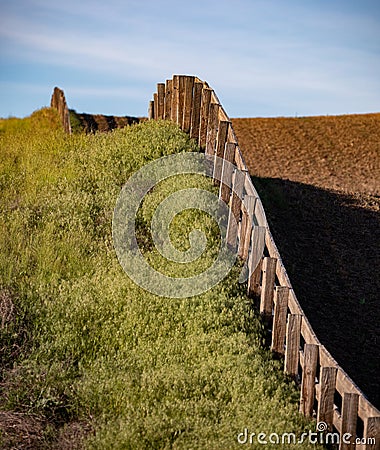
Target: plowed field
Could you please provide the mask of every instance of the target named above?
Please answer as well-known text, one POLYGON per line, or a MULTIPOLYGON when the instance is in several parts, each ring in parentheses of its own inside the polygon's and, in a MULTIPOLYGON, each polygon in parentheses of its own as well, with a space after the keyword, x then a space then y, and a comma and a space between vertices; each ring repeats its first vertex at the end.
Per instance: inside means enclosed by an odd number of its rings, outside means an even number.
POLYGON ((380 231, 380 114, 332 116, 298 118, 232 119, 233 125, 241 148, 254 182, 263 201, 271 228, 298 298, 320 340, 363 391, 374 405, 380 406, 380 231))

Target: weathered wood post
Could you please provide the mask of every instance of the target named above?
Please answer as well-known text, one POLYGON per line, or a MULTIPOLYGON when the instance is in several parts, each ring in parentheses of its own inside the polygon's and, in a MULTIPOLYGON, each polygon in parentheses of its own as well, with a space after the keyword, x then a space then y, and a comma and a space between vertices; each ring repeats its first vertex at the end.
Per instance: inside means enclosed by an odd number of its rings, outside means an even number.
POLYGON ((210 106, 212 90, 208 88, 202 88, 201 103, 200 123, 199 134, 199 144, 200 148, 204 150, 206 146, 207 140, 207 134, 208 122, 210 106))
POLYGON ((149 102, 148 113, 148 118, 149 120, 153 120, 154 118, 154 100, 152 100, 149 102))
POLYGON ((251 234, 251 250, 249 254, 248 261, 248 276, 249 274, 248 282, 248 286, 247 295, 250 297, 259 298, 261 293, 261 286, 262 268, 263 254, 265 243, 266 227, 258 226, 253 226, 251 234))
POLYGON ((193 89, 195 80, 194 76, 185 76, 184 79, 183 108, 182 128, 186 133, 190 133, 191 121, 192 110, 193 98, 193 89))
POLYGON ((369 417, 365 420, 364 427, 364 436, 366 440, 366 447, 365 445, 366 450, 380 450, 380 416, 376 417, 369 417))
POLYGON ((172 97, 173 80, 172 79, 168 79, 167 81, 166 79, 165 96, 165 106, 164 119, 166 120, 170 120, 171 118, 172 97))
POLYGON ((206 155, 214 156, 215 154, 216 139, 218 127, 218 118, 220 105, 216 103, 210 103, 208 118, 207 130, 206 145, 206 149, 205 151, 206 155))
POLYGON ((219 198, 227 204, 229 203, 231 193, 233 170, 233 163, 235 152, 236 143, 227 143, 225 147, 224 154, 222 172, 222 182, 220 185, 219 194, 219 198))
POLYGON ((164 118, 165 108, 165 84, 163 83, 158 83, 157 86, 157 104, 158 102, 157 109, 157 119, 162 119, 164 118))
POLYGON ((342 414, 341 439, 340 443, 339 450, 344 450, 355 449, 356 445, 355 444, 357 421, 358 407, 359 399, 359 395, 355 393, 343 393, 342 414), (351 435, 350 443, 346 443, 342 438, 346 433, 351 435))
POLYGON ((301 326, 302 316, 298 314, 289 314, 288 317, 286 333, 286 346, 285 353, 284 372, 294 378, 296 378, 298 374, 299 355, 300 345, 300 340, 301 326))
POLYGON ((315 397, 315 380, 318 360, 319 350, 319 346, 314 344, 305 344, 304 349, 304 362, 303 367, 301 387, 300 408, 300 412, 307 417, 311 417, 312 416, 315 397))
POLYGON ((173 79, 172 85, 171 106, 171 120, 176 123, 178 124, 178 109, 179 89, 179 76, 174 74, 173 79))
POLYGON ((269 257, 265 257, 263 263, 262 276, 262 285, 260 301, 260 312, 263 317, 268 320, 272 317, 273 301, 276 269, 277 259, 269 257))
POLYGON ((52 95, 51 100, 50 106, 58 110, 59 116, 60 116, 63 128, 66 133, 71 134, 71 130, 70 117, 68 108, 65 97, 64 91, 57 87, 55 87, 52 95))
POLYGON ((318 403, 317 422, 322 422, 326 423, 328 427, 328 431, 332 431, 333 424, 334 402, 334 396, 336 384, 337 367, 321 367, 320 371, 319 384, 318 403))
POLYGON ((272 332, 272 337, 271 350, 276 353, 280 355, 284 355, 285 351, 284 347, 285 343, 286 328, 287 310, 288 306, 289 288, 285 286, 277 286, 274 293, 275 299, 274 314, 272 332))
POLYGON ((227 234, 227 238, 226 236, 227 243, 232 249, 236 249, 238 234, 238 227, 240 220, 240 215, 242 198, 244 186, 244 173, 237 169, 234 173, 233 179, 231 204, 230 204, 228 221, 227 234))
POLYGON ((247 260, 248 256, 251 237, 252 228, 253 224, 253 217, 257 198, 251 195, 247 195, 243 198, 242 219, 241 224, 239 246, 239 250, 238 254, 244 261, 247 260))
POLYGON ((202 95, 203 83, 195 82, 194 85, 193 100, 192 107, 191 122, 190 133, 190 137, 196 139, 199 144, 199 135, 201 115, 201 105, 202 95))
POLYGON ((216 142, 216 147, 214 167, 213 177, 216 185, 219 187, 222 173, 223 159, 226 142, 227 141, 228 129, 231 123, 228 121, 219 121, 216 142))

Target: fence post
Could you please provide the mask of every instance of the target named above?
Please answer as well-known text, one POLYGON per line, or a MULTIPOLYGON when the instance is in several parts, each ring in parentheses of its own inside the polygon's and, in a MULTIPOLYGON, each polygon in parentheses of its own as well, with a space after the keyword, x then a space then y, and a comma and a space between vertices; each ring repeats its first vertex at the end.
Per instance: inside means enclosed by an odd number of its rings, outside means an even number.
POLYGON ((275 297, 274 314, 272 332, 272 337, 271 350, 276 353, 282 355, 285 353, 284 346, 285 342, 286 326, 287 312, 288 304, 289 288, 285 286, 277 286, 274 293, 275 297))
POLYGON ((267 320, 271 318, 272 314, 273 304, 274 289, 276 269, 277 259, 275 258, 265 257, 263 262, 262 279, 262 285, 260 301, 260 312, 267 320))
POLYGON ((300 411, 304 416, 308 417, 312 416, 315 397, 315 381, 319 350, 319 346, 314 344, 305 344, 304 349, 304 362, 302 376, 301 390, 300 407, 300 411))
POLYGON ((153 117, 156 121, 158 118, 158 93, 155 92, 153 95, 154 100, 153 101, 154 110, 153 111, 153 117))
POLYGON ((158 83, 157 86, 157 97, 158 101, 157 110, 157 115, 156 119, 162 119, 164 118, 165 104, 165 84, 163 83, 158 83))
POLYGON ((184 79, 184 101, 183 99, 184 104, 183 108, 184 108, 183 114, 182 127, 183 130, 188 133, 190 132, 191 120, 192 110, 193 98, 194 76, 185 76, 184 79))
POLYGON ((200 117, 199 140, 199 145, 201 149, 205 149, 207 141, 207 131, 209 114, 212 90, 208 88, 203 88, 201 98, 201 113, 200 117))
POLYGON ((150 120, 154 119, 154 100, 152 100, 149 102, 148 113, 148 119, 150 120))
POLYGON ((242 196, 244 187, 244 173, 239 170, 235 170, 233 178, 231 204, 230 204, 226 239, 228 244, 232 249, 236 249, 236 246, 238 234, 238 228, 240 219, 241 201, 242 196))
POLYGON ((288 314, 288 317, 286 333, 286 346, 285 353, 284 372, 294 378, 297 377, 298 373, 299 356, 300 340, 301 326, 302 316, 297 314, 288 314))
POLYGON ((190 133, 190 137, 196 139, 198 143, 199 141, 200 120, 201 106, 202 94, 203 84, 199 82, 195 82, 194 85, 193 101, 192 108, 191 122, 190 133))
POLYGON ((365 445, 366 450, 379 450, 380 446, 380 417, 368 417, 364 424, 364 436, 366 439, 366 447, 365 445))
POLYGON ((183 125, 184 112, 185 100, 185 79, 186 77, 182 75, 181 74, 178 78, 178 89, 177 94, 178 98, 177 103, 178 107, 177 112, 177 123, 182 129, 183 125))
POLYGON ((169 79, 167 81, 166 79, 165 99, 165 106, 164 119, 166 120, 170 120, 171 118, 172 97, 172 95, 173 80, 169 79))
POLYGON ((331 431, 333 426, 334 398, 336 383, 337 367, 321 367, 320 371, 319 388, 318 401, 318 405, 317 422, 325 422, 328 426, 328 430, 331 431))
POLYGON ((227 139, 229 125, 232 124, 228 121, 219 121, 218 128, 216 143, 216 150, 215 157, 213 178, 216 185, 219 186, 221 178, 224 152, 227 139))
POLYGON ((222 172, 222 182, 220 185, 219 198, 227 204, 229 203, 231 192, 232 183, 233 167, 232 163, 234 158, 236 143, 227 143, 225 147, 224 154, 222 172))
POLYGON ((259 297, 261 293, 261 289, 260 282, 261 282, 263 254, 265 243, 266 227, 254 226, 251 233, 251 250, 249 254, 248 263, 248 271, 249 275, 248 282, 248 288, 247 293, 249 297, 259 297))
POLYGON ((253 223, 252 221, 256 203, 257 199, 255 196, 246 195, 243 200, 242 219, 240 233, 239 250, 238 255, 245 261, 248 257, 249 249, 251 234, 253 223))
POLYGON ((339 450, 355 449, 355 444, 357 421, 359 395, 355 393, 343 393, 342 416, 341 437, 340 443, 339 450), (346 443, 342 438, 348 432, 351 436, 350 443, 346 443))
POLYGON ((172 85, 171 106, 171 120, 176 123, 178 124, 178 109, 179 89, 179 76, 174 74, 173 79, 172 85))
POLYGON ((62 123, 63 128, 66 133, 71 134, 70 116, 69 112, 64 93, 65 92, 57 87, 55 87, 52 94, 50 106, 53 108, 57 109, 62 123))
POLYGON ((214 103, 210 103, 208 121, 207 129, 206 146, 205 155, 215 156, 215 150, 217 131, 218 122, 219 108, 219 104, 214 103))

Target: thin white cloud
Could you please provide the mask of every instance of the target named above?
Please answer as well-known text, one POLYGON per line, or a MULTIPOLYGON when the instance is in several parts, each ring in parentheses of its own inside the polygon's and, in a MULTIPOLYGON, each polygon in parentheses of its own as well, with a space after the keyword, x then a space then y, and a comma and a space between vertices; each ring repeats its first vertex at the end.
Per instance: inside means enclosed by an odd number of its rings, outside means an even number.
POLYGON ((284 3, 272 0, 256 1, 216 2, 195 0, 189 9, 183 12, 178 4, 171 0, 158 2, 120 1, 65 1, 29 0, 30 17, 19 7, 5 12, 0 29, 0 38, 10 44, 0 50, 7 60, 21 60, 30 64, 49 65, 52 73, 58 73, 63 68, 89 75, 87 89, 70 81, 70 88, 79 96, 86 96, 86 90, 99 98, 120 95, 131 99, 144 92, 148 83, 154 88, 155 83, 175 73, 191 73, 208 80, 213 86, 224 91, 237 93, 236 106, 245 98, 260 98, 264 102, 287 97, 289 102, 302 101, 302 95, 317 103, 318 95, 334 103, 350 97, 355 103, 361 95, 363 101, 372 95, 371 106, 377 100, 380 104, 380 85, 378 79, 380 64, 371 54, 378 55, 375 37, 380 35, 374 26, 374 19, 363 15, 357 17, 341 12, 325 13, 300 3, 293 4, 293 14, 284 3), (372 43, 368 50, 346 30, 359 29, 362 39, 372 43), (104 88, 108 80, 130 83, 133 88, 104 88))

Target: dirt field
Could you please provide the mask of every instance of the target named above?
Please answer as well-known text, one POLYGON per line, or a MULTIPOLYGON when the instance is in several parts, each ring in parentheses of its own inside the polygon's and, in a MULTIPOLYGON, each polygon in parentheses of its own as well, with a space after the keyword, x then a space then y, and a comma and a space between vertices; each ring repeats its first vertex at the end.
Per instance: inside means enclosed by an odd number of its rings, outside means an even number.
POLYGON ((249 169, 266 209, 268 220, 298 298, 320 340, 363 391, 375 406, 380 407, 380 276, 380 114, 332 116, 297 118, 232 119, 235 131, 249 169))

